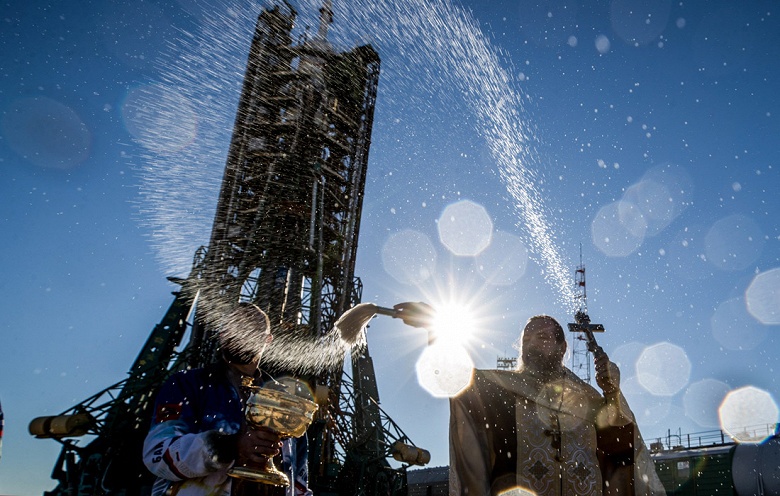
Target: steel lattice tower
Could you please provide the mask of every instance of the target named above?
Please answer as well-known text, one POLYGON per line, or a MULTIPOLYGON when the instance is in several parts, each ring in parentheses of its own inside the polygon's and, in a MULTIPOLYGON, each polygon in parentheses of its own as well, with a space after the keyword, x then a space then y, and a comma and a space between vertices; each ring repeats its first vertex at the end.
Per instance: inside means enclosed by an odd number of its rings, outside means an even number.
MULTIPOLYGON (((185 279, 169 278, 182 286, 168 312, 144 345, 126 380, 112 386, 58 416, 34 419, 37 436, 54 438, 64 445, 52 477, 61 483, 51 494, 145 494, 150 477, 141 464, 139 431, 148 428, 156 392, 163 381, 176 370, 212 363, 216 358, 215 336, 219 331, 220 319, 242 301, 253 302, 269 315, 275 337, 314 341, 330 331, 339 315, 360 301, 362 287, 354 272, 380 61, 371 45, 338 52, 325 40, 332 13, 328 0, 321 10, 319 31, 313 39, 294 44, 291 36, 297 12, 287 3, 264 9, 259 15, 251 47, 209 244, 197 251, 190 275, 185 279), (97 436, 89 445, 78 448, 67 438, 86 433, 97 436)), ((314 388, 325 385, 329 394, 310 430, 310 482, 316 494, 406 494, 405 470, 392 469, 386 460, 390 456, 407 463, 416 463, 398 453, 415 453, 406 435, 380 410, 373 366, 367 347, 352 355, 353 384, 343 372, 343 364, 303 377, 314 388)), ((305 370, 280 370, 301 375, 305 370)))
POLYGON ((379 55, 368 45, 343 53, 335 52, 320 38, 293 47, 290 34, 296 12, 278 7, 261 13, 255 32, 211 236, 199 284, 206 315, 225 304, 233 306, 240 296, 260 306, 277 326, 297 332, 315 333, 330 328, 336 317, 350 306, 350 301, 372 123, 379 72, 379 55))

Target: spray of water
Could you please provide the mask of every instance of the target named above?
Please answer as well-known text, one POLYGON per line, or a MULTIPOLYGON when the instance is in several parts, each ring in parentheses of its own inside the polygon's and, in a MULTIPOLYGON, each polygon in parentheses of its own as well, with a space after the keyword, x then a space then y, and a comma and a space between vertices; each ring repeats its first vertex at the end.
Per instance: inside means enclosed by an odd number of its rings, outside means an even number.
MULTIPOLYGON (((344 26, 347 31, 344 41, 355 38, 355 33, 366 33, 370 42, 378 45, 380 54, 399 53, 404 67, 390 72, 394 76, 398 73, 419 92, 427 88, 455 88, 459 90, 467 106, 477 121, 476 132, 483 136, 495 160, 499 174, 512 198, 522 236, 544 268, 547 281, 557 289, 561 303, 572 312, 575 306, 575 297, 571 284, 571 274, 556 247, 544 202, 535 185, 540 181, 534 166, 537 162, 533 145, 534 136, 524 115, 523 98, 511 71, 502 64, 501 54, 489 41, 471 14, 449 0, 377 0, 356 5, 350 4, 344 19, 337 18, 334 27, 344 26)), ((316 0, 308 0, 308 10, 317 10, 316 0)))
POLYGON ((249 47, 260 7, 253 3, 240 0, 234 3, 213 6, 213 11, 203 16, 198 31, 180 31, 178 38, 168 41, 169 46, 158 62, 160 77, 155 83, 138 89, 136 99, 137 108, 160 109, 143 113, 145 131, 139 141, 144 151, 137 162, 142 164, 138 207, 140 222, 147 227, 158 258, 165 270, 178 276, 189 273, 196 248, 208 242, 237 106, 249 47), (196 134, 186 146, 164 146, 171 141, 170 136, 180 136, 185 129, 181 122, 187 123, 186 130, 196 129, 196 134), (182 100, 190 101, 190 106, 180 105, 182 100), (197 122, 192 126, 193 107, 197 122))
MULTIPOLYGON (((575 299, 570 281, 570 273, 556 247, 545 204, 535 185, 539 182, 532 133, 524 116, 523 98, 511 71, 502 66, 500 52, 492 46, 471 14, 449 0, 376 0, 333 5, 337 15, 330 34, 333 42, 347 47, 366 42, 375 45, 383 59, 383 77, 379 98, 395 84, 402 85, 406 94, 428 94, 432 88, 457 88, 476 121, 476 132, 483 136, 496 163, 498 173, 513 199, 521 235, 545 270, 547 281, 556 288, 562 305, 573 311, 575 299)), ((140 216, 148 228, 159 258, 166 269, 178 274, 189 272, 189 262, 198 246, 208 239, 249 46, 259 7, 252 1, 237 0, 229 5, 211 7, 197 32, 181 32, 178 38, 170 41, 168 56, 161 58, 159 83, 141 90, 137 105, 163 109, 143 114, 145 131, 139 143, 145 146, 142 158, 140 216), (189 130, 193 129, 192 107, 175 104, 183 99, 193 103, 198 117, 197 134, 186 146, 163 146, 177 130, 176 121, 186 122, 189 130), (187 113, 177 119, 177 109, 187 113)), ((343 351, 343 343, 334 335, 325 338, 327 343, 313 343, 313 356, 321 355, 322 346, 343 351)), ((300 0, 298 8, 305 25, 305 14, 318 13, 320 0, 300 0)))

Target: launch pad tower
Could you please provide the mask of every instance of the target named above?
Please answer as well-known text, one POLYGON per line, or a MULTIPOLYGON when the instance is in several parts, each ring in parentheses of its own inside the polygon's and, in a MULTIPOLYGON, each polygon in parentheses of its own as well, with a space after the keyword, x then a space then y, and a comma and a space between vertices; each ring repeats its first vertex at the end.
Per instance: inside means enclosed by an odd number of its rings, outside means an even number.
MULTIPOLYGON (((330 331, 339 315, 360 301, 362 286, 354 271, 380 61, 377 52, 368 45, 341 52, 334 50, 325 38, 332 16, 330 1, 324 3, 316 37, 295 44, 291 35, 297 13, 287 2, 263 10, 257 20, 209 244, 197 251, 190 275, 184 279, 169 278, 181 287, 160 324, 155 327, 125 379, 55 417, 41 417, 32 421, 29 431, 38 437, 56 439, 64 445, 51 477, 59 482, 51 495, 145 494, 152 480, 141 462, 141 444, 149 424, 156 393, 162 382, 176 370, 206 365, 216 359, 215 335, 219 332, 219 317, 227 314, 240 302, 253 302, 269 315, 276 343, 314 342, 330 331), (85 434, 95 437, 81 448, 70 438, 85 434)), ((352 378, 344 371, 343 362, 315 373, 299 368, 274 371, 298 374, 315 390, 325 391, 318 414, 310 429, 310 484, 316 495, 357 494, 406 494, 405 465, 392 469, 388 457, 407 464, 419 463, 418 451, 398 426, 381 411, 371 358, 366 347, 352 355, 352 378)))

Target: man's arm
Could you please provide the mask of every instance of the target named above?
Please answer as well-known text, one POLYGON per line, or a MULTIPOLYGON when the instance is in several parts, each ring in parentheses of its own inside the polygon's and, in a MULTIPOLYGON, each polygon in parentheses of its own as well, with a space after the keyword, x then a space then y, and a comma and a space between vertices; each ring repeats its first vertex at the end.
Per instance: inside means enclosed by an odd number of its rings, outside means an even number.
POLYGON ((237 459, 244 465, 261 464, 279 452, 280 441, 278 435, 267 431, 245 430, 238 432, 223 432, 216 430, 210 430, 199 432, 195 425, 202 420, 194 410, 190 399, 201 393, 199 388, 192 388, 183 383, 182 376, 176 375, 162 387, 157 399, 151 428, 144 442, 143 459, 146 466, 153 474, 164 479, 175 481, 203 477, 218 471, 225 470, 237 459))
POLYGON ((167 421, 156 425, 151 429, 144 442, 143 459, 146 466, 153 474, 164 479, 175 481, 203 477, 217 471, 227 469, 234 458, 226 453, 231 451, 230 445, 235 446, 236 442, 235 436, 221 434, 216 431, 208 431, 201 433, 195 433, 187 432, 188 427, 179 421, 167 421))
POLYGON ((189 391, 182 375, 177 374, 163 385, 157 397, 151 428, 145 439, 143 450, 143 460, 148 469, 157 476, 168 480, 177 481, 205 476, 222 469, 226 469, 235 457, 236 451, 236 438, 234 433, 221 433, 214 431, 196 432, 197 415, 193 410, 190 399, 195 391, 189 391))
POLYGON ((596 421, 598 440, 598 452, 604 480, 604 496, 617 496, 634 493, 635 485, 635 468, 637 448, 642 441, 632 413, 625 398, 620 389, 620 371, 616 364, 610 361, 606 353, 599 346, 594 355, 597 383, 604 393, 604 404, 598 413, 596 421))
POLYGON ((620 371, 618 367, 614 362, 610 361, 606 353, 599 346, 597 350, 594 354, 594 358, 596 375, 596 383, 602 389, 605 400, 605 406, 601 411, 596 423, 602 427, 611 426, 623 426, 634 422, 634 417, 629 407, 625 398, 620 390, 620 371))

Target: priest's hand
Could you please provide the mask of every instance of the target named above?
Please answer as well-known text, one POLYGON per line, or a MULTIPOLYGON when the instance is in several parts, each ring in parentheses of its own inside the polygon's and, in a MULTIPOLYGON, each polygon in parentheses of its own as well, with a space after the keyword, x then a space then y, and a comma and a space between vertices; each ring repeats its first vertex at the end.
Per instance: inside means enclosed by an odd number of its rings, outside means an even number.
POLYGON ((428 304, 421 302, 405 302, 394 305, 393 308, 398 313, 393 317, 402 319, 404 323, 410 326, 420 328, 426 328, 431 326, 436 311, 428 304))
POLYGON ((596 382, 605 395, 612 394, 618 391, 620 386, 620 372, 618 367, 614 362, 610 361, 606 353, 602 349, 601 353, 596 353, 594 358, 596 374, 596 382))

